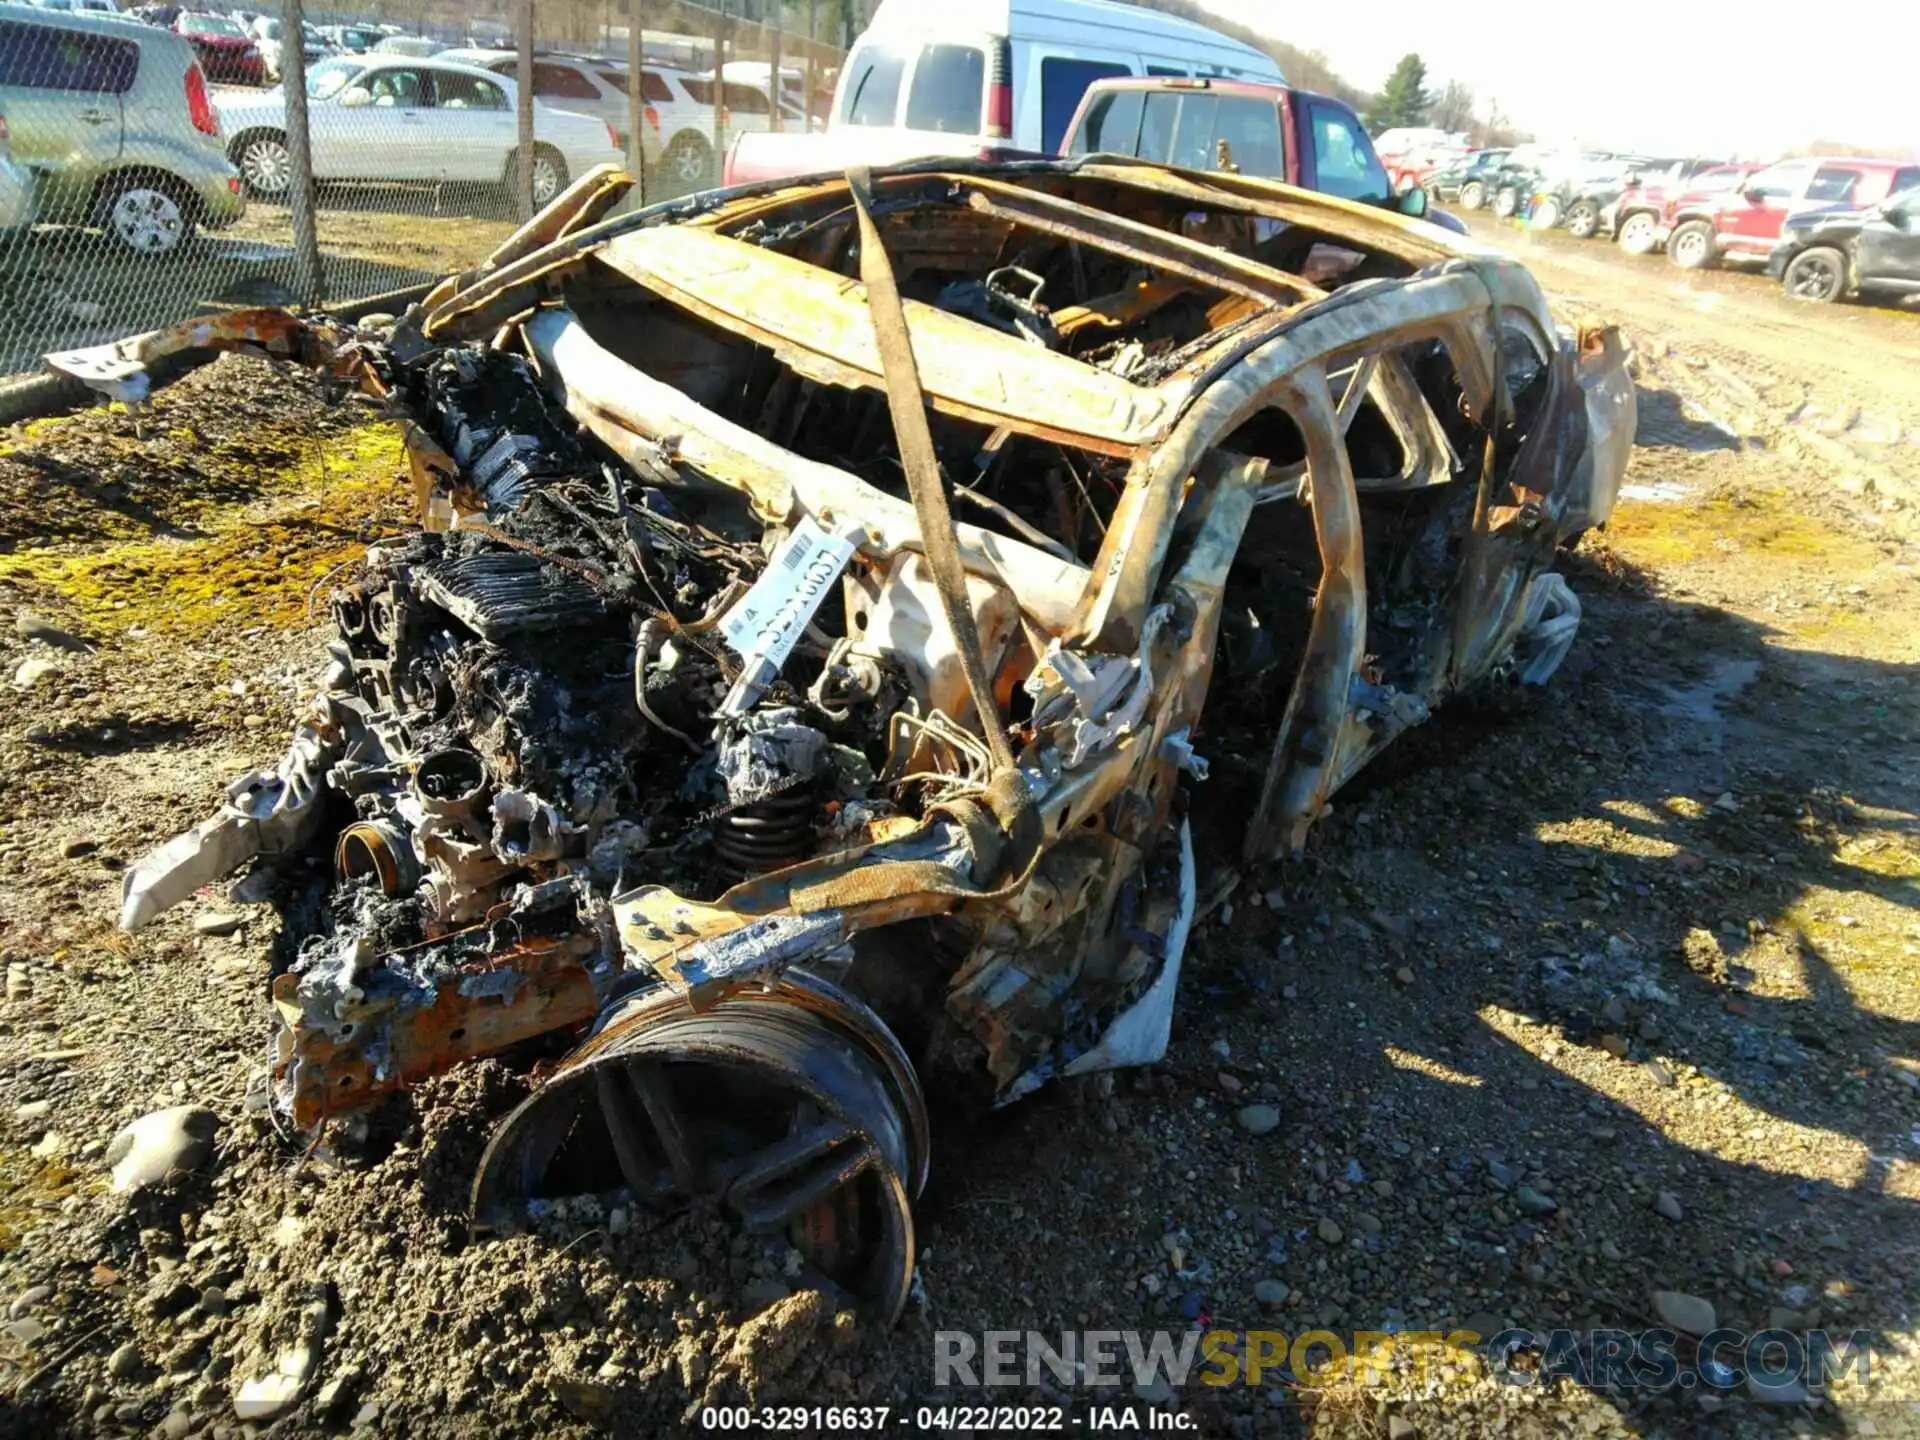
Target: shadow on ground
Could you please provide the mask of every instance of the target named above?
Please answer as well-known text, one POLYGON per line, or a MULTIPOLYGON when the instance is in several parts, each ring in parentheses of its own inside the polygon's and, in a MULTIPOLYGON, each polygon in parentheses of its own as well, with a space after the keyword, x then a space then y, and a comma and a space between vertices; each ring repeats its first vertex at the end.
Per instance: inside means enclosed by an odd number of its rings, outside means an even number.
POLYGON ((1635 444, 1642 447, 1675 448, 1697 453, 1739 449, 1740 439, 1721 425, 1687 415, 1681 396, 1667 390, 1642 385, 1637 388, 1638 418, 1635 444))
MULTIPOLYGON (((1911 1174, 1920 1142, 1920 1028, 1906 999, 1919 922, 1914 667, 1785 650, 1774 633, 1716 608, 1663 600, 1632 570, 1583 557, 1570 565, 1589 612, 1572 667, 1529 715, 1495 724, 1457 707, 1415 732, 1345 792, 1301 859, 1245 877, 1191 945, 1170 1056, 1155 1072, 1050 1095, 936 1143, 935 1184, 922 1210, 931 1316, 896 1342, 907 1374, 929 1378, 930 1328, 1278 1328, 1285 1331, 1654 1325, 1651 1292, 1676 1289, 1713 1301, 1721 1323, 1747 1331, 1905 1327, 1920 1240, 1911 1174), (1280 1109, 1282 1129, 1256 1138, 1232 1118, 1251 1099, 1280 1109), (1262 1279, 1291 1292, 1276 1309, 1255 1301, 1262 1279)), ((1264 758, 1252 735, 1200 734, 1214 774, 1194 798, 1204 893, 1232 863, 1264 758)), ((1737 1389, 1722 1407, 1689 1393, 1616 1396, 1625 1420, 1729 1437, 1841 1422, 1832 1410, 1752 1403, 1737 1389)), ((1264 1391, 1183 1393, 1221 1433, 1293 1428, 1298 1398, 1282 1370, 1264 1391)))

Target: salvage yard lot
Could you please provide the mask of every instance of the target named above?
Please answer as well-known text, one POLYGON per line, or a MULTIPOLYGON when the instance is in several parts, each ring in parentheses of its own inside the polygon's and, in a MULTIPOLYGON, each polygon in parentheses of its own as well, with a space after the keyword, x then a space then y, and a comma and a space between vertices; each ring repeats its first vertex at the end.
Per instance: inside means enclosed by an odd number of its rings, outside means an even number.
POLYGON ((924 1299, 893 1334, 866 1333, 746 1265, 717 1224, 469 1244, 462 1207, 485 1127, 524 1092, 503 1065, 458 1070, 310 1150, 285 1141, 246 1102, 269 1032, 265 912, 222 934, 186 908, 133 938, 114 931, 121 869, 202 814, 237 769, 273 762, 319 662, 326 576, 368 539, 404 521, 404 464, 371 411, 329 406, 308 377, 229 359, 184 381, 138 417, 100 410, 0 437, 0 579, 8 604, 94 642, 71 652, 6 628, 0 708, 0 920, 9 972, 0 1045, 0 1301, 19 1304, 0 1340, 0 1427, 22 1435, 231 1430, 233 1394, 293 1346, 317 1357, 309 1397, 275 1433, 459 1434, 659 1434, 704 1400, 912 1405, 983 1397, 932 1387, 932 1331, 1217 1328, 1475 1330, 1651 1324, 1658 1290, 1711 1300, 1723 1325, 1879 1331, 1872 1388, 1814 1407, 1721 1397, 1308 1389, 1287 1375, 1160 1400, 1214 1434, 1383 1434, 1383 1404, 1429 1435, 1511 1433, 1895 1431, 1915 1393, 1911 1290, 1920 1271, 1920 776, 1914 664, 1920 660, 1920 316, 1789 303, 1752 276, 1703 275, 1480 225, 1529 260, 1567 318, 1618 318, 1636 349, 1642 425, 1626 503, 1565 567, 1587 613, 1570 663, 1540 705, 1513 717, 1443 713, 1349 789, 1297 862, 1239 874, 1236 797, 1258 780, 1265 748, 1228 733, 1195 736, 1213 771, 1193 795, 1207 917, 1189 953, 1171 1053, 1153 1071, 1052 1090, 990 1117, 945 1116, 921 1223, 924 1299), (101 1152, 125 1120, 191 1098, 224 1120, 209 1174, 132 1204, 106 1190, 101 1152))

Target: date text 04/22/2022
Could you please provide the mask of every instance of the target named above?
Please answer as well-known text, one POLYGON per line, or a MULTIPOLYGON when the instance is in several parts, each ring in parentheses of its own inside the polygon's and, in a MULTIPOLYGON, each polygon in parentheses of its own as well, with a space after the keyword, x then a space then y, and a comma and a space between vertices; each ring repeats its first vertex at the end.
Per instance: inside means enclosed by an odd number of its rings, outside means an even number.
POLYGON ((1005 1433, 1183 1431, 1193 1429, 1192 1417, 1151 1407, 1097 1404, 1082 1414, 1062 1406, 956 1405, 906 1407, 903 1406, 705 1406, 698 1417, 701 1430, 750 1433, 807 1432, 875 1433, 899 1428, 923 1432, 1005 1433))

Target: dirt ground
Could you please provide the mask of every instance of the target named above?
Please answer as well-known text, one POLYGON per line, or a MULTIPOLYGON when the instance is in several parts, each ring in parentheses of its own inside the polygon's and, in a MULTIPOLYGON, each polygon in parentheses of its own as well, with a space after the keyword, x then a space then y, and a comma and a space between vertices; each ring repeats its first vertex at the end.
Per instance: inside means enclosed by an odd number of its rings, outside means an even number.
POLYGON ((1344 794, 1299 861, 1240 874, 1236 799, 1265 756, 1208 749, 1213 776, 1193 794, 1208 915, 1191 944, 1170 1054, 1154 1070, 1048 1090, 996 1115, 940 1114, 920 1221, 920 1290, 897 1330, 868 1330, 694 1221, 470 1242, 462 1204, 486 1126, 525 1092, 508 1064, 473 1064, 310 1146, 280 1133, 252 1101, 268 1058, 268 911, 222 935, 211 895, 131 938, 113 929, 124 867, 213 808, 225 779, 278 758, 293 708, 318 675, 327 575, 404 514, 400 448, 385 426, 263 362, 229 359, 184 381, 138 416, 102 409, 0 436, 0 581, 5 606, 86 639, 82 651, 0 631, 0 960, 0 1435, 240 1435, 233 1397, 293 1354, 311 1380, 270 1434, 541 1437, 674 1433, 714 1403, 893 1406, 892 1429, 938 1402, 1062 1403, 1070 1430, 1089 1428, 1090 1391, 935 1389, 935 1330, 1545 1330, 1654 1324, 1665 1291, 1711 1301, 1723 1326, 1873 1332, 1870 1385, 1846 1380, 1826 1398, 1525 1388, 1401 1368, 1365 1390, 1274 1366, 1255 1383, 1103 1397, 1219 1435, 1903 1434, 1920 1427, 1913 1313, 1920 1281, 1920 693, 1920 315, 1789 303, 1753 276, 1705 274, 1486 226, 1529 258, 1567 318, 1618 318, 1635 347, 1642 422, 1625 502, 1565 566, 1586 610, 1574 655, 1542 703, 1518 717, 1443 712, 1344 794), (205 1173, 133 1201, 109 1191, 102 1153, 124 1122, 191 1101, 221 1117, 205 1173))

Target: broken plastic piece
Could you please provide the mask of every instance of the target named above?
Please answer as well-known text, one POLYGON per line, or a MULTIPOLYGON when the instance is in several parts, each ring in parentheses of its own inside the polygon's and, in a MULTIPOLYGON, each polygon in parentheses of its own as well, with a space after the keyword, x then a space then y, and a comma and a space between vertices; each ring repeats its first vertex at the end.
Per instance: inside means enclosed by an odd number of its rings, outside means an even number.
POLYGON ((229 785, 226 800, 217 815, 163 845, 129 871, 123 886, 122 930, 138 930, 204 886, 229 874, 257 856, 283 854, 298 849, 311 836, 320 819, 319 778, 337 755, 338 745, 313 727, 303 725, 275 773, 250 772, 229 785))

